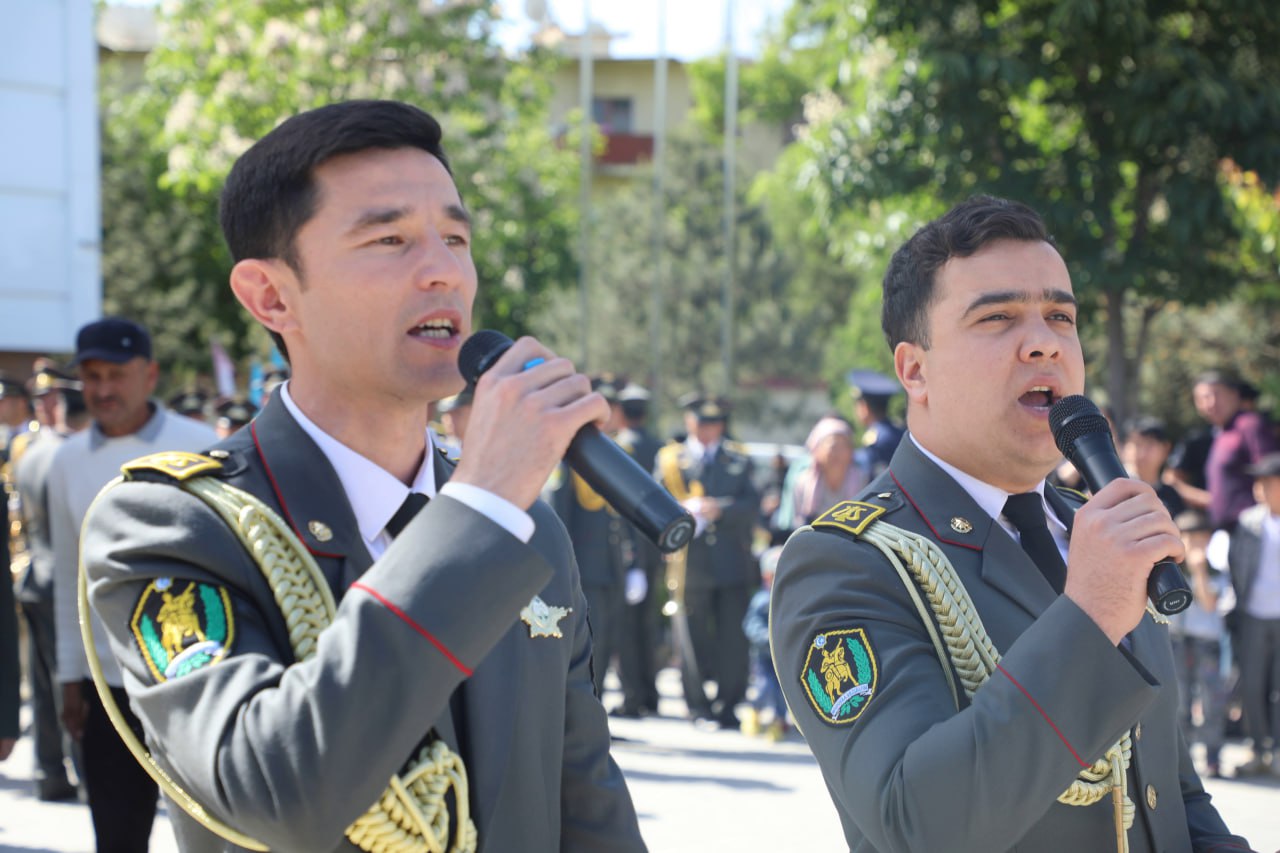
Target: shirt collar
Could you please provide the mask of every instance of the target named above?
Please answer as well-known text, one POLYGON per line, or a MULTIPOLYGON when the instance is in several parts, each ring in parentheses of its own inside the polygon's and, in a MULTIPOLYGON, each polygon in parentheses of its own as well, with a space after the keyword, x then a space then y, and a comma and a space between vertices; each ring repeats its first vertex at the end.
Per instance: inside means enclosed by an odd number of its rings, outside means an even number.
POLYGON ((91 422, 89 436, 90 449, 95 451, 108 441, 114 438, 135 438, 146 443, 155 443, 162 429, 166 416, 166 411, 162 404, 154 400, 149 400, 148 405, 151 410, 151 415, 141 428, 128 436, 106 436, 95 421, 91 422))
MULTIPOLYGON (((965 492, 989 515, 999 523, 1002 519, 1004 506, 1011 493, 980 480, 948 463, 923 446, 909 433, 910 439, 921 452, 950 475, 965 492)), ((1067 527, 1048 504, 1044 497, 1045 481, 1041 480, 1033 490, 1040 496, 1042 508, 1051 526, 1065 532, 1067 527)))
POLYGON ((411 491, 434 497, 436 492, 433 458, 434 449, 430 428, 425 430, 424 441, 425 453, 411 489, 392 474, 331 436, 307 417, 292 399, 287 380, 281 388, 281 400, 298 424, 317 445, 333 467, 343 487, 363 538, 368 544, 377 540, 388 522, 398 510, 411 491))

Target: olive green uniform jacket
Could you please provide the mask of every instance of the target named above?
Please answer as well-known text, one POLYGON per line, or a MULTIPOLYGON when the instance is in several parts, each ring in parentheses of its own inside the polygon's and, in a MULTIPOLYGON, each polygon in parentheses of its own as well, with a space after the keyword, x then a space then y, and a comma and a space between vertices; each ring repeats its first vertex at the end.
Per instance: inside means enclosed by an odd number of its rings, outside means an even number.
MULTIPOLYGON (((934 540, 953 565, 1002 659, 998 671, 967 701, 957 679, 961 710, 957 709, 934 646, 898 574, 875 546, 833 529, 802 528, 785 545, 772 594, 771 631, 773 658, 788 703, 821 767, 851 851, 1098 853, 1117 849, 1111 797, 1088 807, 1055 802, 1082 769, 1097 760, 1130 729, 1136 732, 1127 789, 1138 811, 1128 837, 1133 853, 1250 849, 1242 839, 1231 836, 1202 788, 1178 729, 1178 690, 1167 631, 1148 614, 1128 639, 1128 647, 1116 647, 1070 599, 1056 594, 1013 538, 907 438, 902 441, 888 470, 865 490, 859 500, 887 509, 880 520, 934 540), (870 649, 874 688, 851 722, 832 723, 821 714, 802 678, 819 634, 862 628, 870 649)), ((1068 525, 1078 501, 1050 489, 1046 497, 1068 525)))
MULTIPOLYGON (((316 558, 339 604, 335 620, 322 634, 314 657, 295 663, 285 622, 260 571, 229 527, 202 501, 167 482, 129 481, 105 491, 87 518, 82 542, 92 605, 104 622, 151 749, 168 773, 216 817, 278 851, 355 851, 342 833, 376 800, 432 727, 461 752, 467 764, 472 812, 482 851, 644 851, 626 782, 609 754, 607 719, 592 690, 589 672, 591 644, 578 576, 565 530, 547 506, 534 503, 535 534, 527 545, 467 506, 444 495, 433 498, 376 563, 372 563, 339 480, 324 456, 276 397, 253 423, 217 446, 225 454, 219 476, 272 505, 316 558), (228 657, 169 680, 158 680, 147 666, 130 623, 144 592, 157 578, 198 581, 227 591, 231 616, 228 657), (536 593, 549 605, 573 608, 559 623, 563 638, 534 637, 518 615, 536 593)), ((233 850, 174 808, 180 840, 186 850, 233 850)), ((435 458, 437 484, 447 479, 453 466, 435 458)))

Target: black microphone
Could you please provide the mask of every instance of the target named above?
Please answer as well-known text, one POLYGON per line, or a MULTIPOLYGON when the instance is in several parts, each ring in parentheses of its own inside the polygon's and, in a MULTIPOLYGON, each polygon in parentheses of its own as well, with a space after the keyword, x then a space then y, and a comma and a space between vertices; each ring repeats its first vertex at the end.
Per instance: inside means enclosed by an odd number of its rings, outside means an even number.
MULTIPOLYGON (((572 439, 564 459, 574 471, 622 516, 631 522, 666 554, 677 551, 689 542, 695 530, 694 518, 673 498, 670 493, 613 441, 601 433, 594 424, 586 424, 572 439)), ((478 330, 464 343, 459 354, 459 367, 463 377, 474 384, 479 378, 514 342, 505 335, 495 330, 478 330)))
MULTIPOLYGON (((1109 424, 1094 404, 1083 395, 1070 395, 1052 404, 1049 414, 1049 422, 1057 447, 1079 471, 1091 491, 1096 492, 1113 480, 1128 477, 1115 449, 1109 424)), ((1192 600, 1192 592, 1177 564, 1168 558, 1155 564, 1148 578, 1147 592, 1157 611, 1166 615, 1176 614, 1187 608, 1192 600)))

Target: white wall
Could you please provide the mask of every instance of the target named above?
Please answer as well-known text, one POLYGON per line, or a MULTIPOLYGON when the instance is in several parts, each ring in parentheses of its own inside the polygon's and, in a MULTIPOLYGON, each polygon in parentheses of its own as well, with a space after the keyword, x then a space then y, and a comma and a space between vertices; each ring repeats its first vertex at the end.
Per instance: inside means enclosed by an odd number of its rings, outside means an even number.
POLYGON ((101 302, 98 121, 96 99, 96 55, 92 0, 0 0, 0 351, 66 351, 73 348, 75 329, 99 315, 101 302))

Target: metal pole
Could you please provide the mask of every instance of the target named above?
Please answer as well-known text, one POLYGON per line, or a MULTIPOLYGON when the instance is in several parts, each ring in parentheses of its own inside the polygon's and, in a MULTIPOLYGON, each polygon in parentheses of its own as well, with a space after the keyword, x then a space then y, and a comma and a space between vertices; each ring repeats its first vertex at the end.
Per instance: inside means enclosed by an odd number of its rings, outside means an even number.
POLYGON ((650 333, 652 354, 649 383, 651 392, 649 417, 652 424, 660 422, 663 356, 662 334, 663 328, 663 291, 665 275, 665 195, 664 180, 666 137, 667 82, 666 27, 666 0, 657 0, 658 35, 654 74, 654 145, 652 166, 653 170, 653 273, 651 299, 650 333))
POLYGON ((734 364, 733 325, 736 257, 735 240, 736 206, 735 189, 738 86, 733 24, 734 0, 725 0, 725 36, 726 70, 724 105, 724 219, 725 275, 722 296, 722 348, 724 393, 731 393, 734 386, 734 364))
POLYGON ((591 266, 591 184, 593 164, 592 141, 594 123, 592 106, 593 70, 590 37, 590 0, 583 0, 583 25, 580 46, 580 102, 582 113, 582 123, 580 145, 580 243, 579 296, 582 337, 579 370, 588 370, 590 363, 590 329, 589 282, 591 266))

